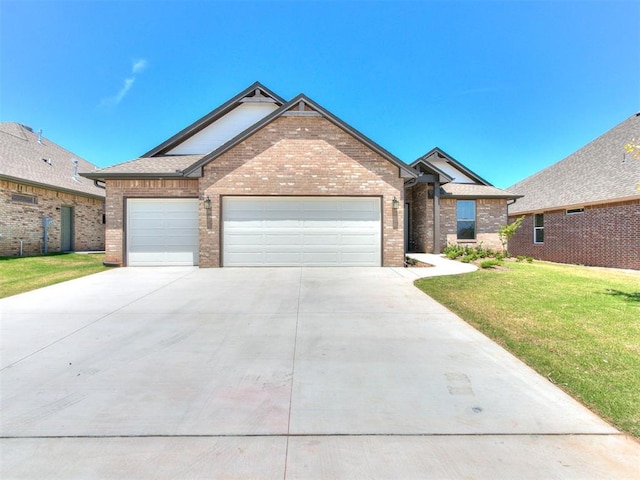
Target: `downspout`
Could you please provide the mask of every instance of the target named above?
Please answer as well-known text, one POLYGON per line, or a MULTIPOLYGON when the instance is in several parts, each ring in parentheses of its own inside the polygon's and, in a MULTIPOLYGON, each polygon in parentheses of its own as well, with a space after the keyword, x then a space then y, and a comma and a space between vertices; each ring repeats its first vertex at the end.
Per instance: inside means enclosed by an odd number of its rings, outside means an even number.
POLYGON ((440 254, 441 250, 439 240, 440 242, 440 184, 439 178, 434 181, 434 197, 433 195, 434 205, 433 209, 434 213, 434 245, 433 254, 440 254))

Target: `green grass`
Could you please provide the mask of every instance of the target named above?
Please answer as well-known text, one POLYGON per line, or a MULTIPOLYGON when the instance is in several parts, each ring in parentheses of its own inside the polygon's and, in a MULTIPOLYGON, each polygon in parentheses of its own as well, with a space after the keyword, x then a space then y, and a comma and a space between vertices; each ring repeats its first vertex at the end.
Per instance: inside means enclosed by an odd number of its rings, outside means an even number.
POLYGON ((53 254, 44 256, 22 257, 0 257, 0 298, 6 297, 61 282, 99 272, 108 269, 102 265, 104 254, 53 254))
POLYGON ((636 437, 640 437, 640 275, 609 270, 537 262, 532 264, 510 263, 502 270, 480 270, 470 274, 422 279, 415 282, 417 287, 455 312, 469 323, 506 348, 526 363, 621 430, 636 437))

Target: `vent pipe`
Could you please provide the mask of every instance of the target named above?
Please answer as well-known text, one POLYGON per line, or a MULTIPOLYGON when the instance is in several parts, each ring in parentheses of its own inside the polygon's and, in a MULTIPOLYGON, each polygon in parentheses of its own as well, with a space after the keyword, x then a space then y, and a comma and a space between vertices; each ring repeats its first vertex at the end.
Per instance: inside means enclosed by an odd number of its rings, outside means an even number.
POLYGON ((38 140, 37 140, 40 145, 44 144, 42 142, 42 134, 43 132, 41 128, 38 133, 38 140))
POLYGON ((74 166, 73 177, 72 177, 74 181, 79 182, 78 175, 78 161, 76 158, 72 158, 71 161, 73 162, 74 166))

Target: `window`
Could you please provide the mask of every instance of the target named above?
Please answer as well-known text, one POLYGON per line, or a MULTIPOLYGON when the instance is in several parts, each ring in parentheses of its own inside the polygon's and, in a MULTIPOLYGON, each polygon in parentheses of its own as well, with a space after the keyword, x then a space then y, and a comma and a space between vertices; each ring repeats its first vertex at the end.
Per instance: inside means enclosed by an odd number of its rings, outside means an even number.
POLYGON ((544 214, 534 214, 534 244, 544 244, 544 214))
POLYGON ((476 226, 475 211, 476 209, 475 200, 457 200, 457 240, 474 240, 476 236, 476 226))
POLYGON ((12 202, 18 203, 31 204, 37 204, 37 197, 29 195, 21 194, 12 194, 11 198, 12 202))
POLYGON ((584 213, 584 208, 576 208, 574 209, 567 209, 566 211, 566 215, 571 215, 584 213))

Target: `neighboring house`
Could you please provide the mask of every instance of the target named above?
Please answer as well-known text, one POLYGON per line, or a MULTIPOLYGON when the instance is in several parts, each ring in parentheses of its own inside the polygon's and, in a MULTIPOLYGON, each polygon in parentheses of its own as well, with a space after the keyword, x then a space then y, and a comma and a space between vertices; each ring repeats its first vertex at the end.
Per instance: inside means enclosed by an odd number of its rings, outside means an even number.
POLYGON ((36 133, 30 128, 17 123, 2 122, 0 129, 0 256, 12 256, 38 254, 46 252, 104 250, 104 189, 95 186, 93 181, 79 176, 79 173, 95 170, 94 165, 36 133), (45 246, 45 229, 47 241, 45 246))
POLYGON ((640 269, 640 160, 625 152, 624 146, 635 139, 640 139, 640 113, 632 116, 566 158, 510 187, 510 191, 525 197, 509 207, 510 221, 524 215, 526 219, 509 244, 509 251, 515 255, 524 255, 555 262, 619 268, 640 269))
POLYGON ((407 204, 407 251, 440 253, 445 246, 451 244, 467 244, 473 246, 481 245, 485 248, 501 249, 498 231, 500 227, 507 224, 507 204, 520 197, 495 187, 438 148, 434 148, 411 164, 419 173, 419 178, 407 182, 407 192, 405 200, 407 204))
MULTIPOLYGON (((347 266, 403 266, 405 250, 405 182, 414 190, 427 189, 418 171, 406 164, 304 95, 286 101, 260 84, 256 83, 141 157, 134 160, 82 175, 106 184, 106 261, 115 265, 199 265, 203 267, 238 266, 334 265, 347 266)), ((455 215, 450 218, 449 212, 443 218, 443 239, 455 231, 455 215)), ((483 195, 463 191, 454 193, 446 201, 462 198, 485 199, 483 195)), ((471 173, 468 182, 486 187, 486 183, 471 173)), ((458 173, 449 171, 441 183, 452 182, 458 173)), ((456 162, 457 172, 469 172, 456 162)), ((506 202, 500 218, 506 222, 506 202)), ((431 205, 425 194, 424 211, 431 205)), ((418 209, 417 200, 411 199, 412 208, 418 209)))

